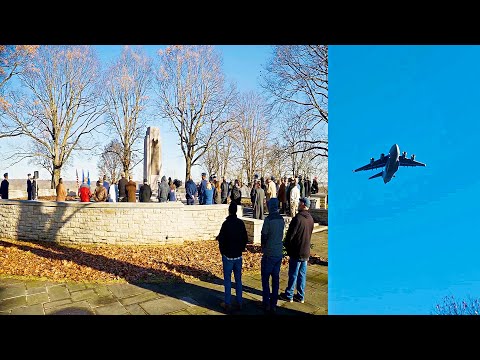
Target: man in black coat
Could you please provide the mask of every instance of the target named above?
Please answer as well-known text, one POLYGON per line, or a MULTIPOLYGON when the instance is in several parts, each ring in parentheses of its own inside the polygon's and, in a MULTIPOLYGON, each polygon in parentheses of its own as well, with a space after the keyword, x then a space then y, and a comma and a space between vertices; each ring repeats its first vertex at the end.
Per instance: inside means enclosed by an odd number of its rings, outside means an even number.
POLYGON ((32 200, 32 186, 31 175, 30 173, 26 176, 28 176, 27 181, 27 192, 28 200, 32 200))
POLYGON ((297 301, 304 304, 307 269, 307 264, 309 259, 310 253, 311 236, 313 231, 314 221, 308 210, 310 206, 310 200, 304 197, 299 200, 298 214, 291 220, 284 242, 289 258, 288 284, 284 293, 280 294, 279 298, 289 302, 297 301), (294 295, 295 287, 298 293, 294 295))
POLYGON ((188 180, 185 185, 185 186, 187 205, 194 205, 195 197, 197 193, 197 187, 191 177, 191 175, 190 175, 188 180))
POLYGON ((127 201, 126 196, 127 198, 126 187, 128 181, 125 176, 125 174, 123 171, 121 174, 121 178, 118 182, 119 200, 117 201, 121 202, 125 202, 127 201))
POLYGON ((237 217, 237 203, 232 201, 229 206, 229 214, 221 227, 219 235, 215 238, 219 241, 219 247, 222 258, 224 278, 225 300, 220 305, 224 308, 227 313, 231 311, 231 274, 233 270, 235 280, 236 292, 236 300, 238 309, 242 309, 242 282, 241 278, 242 264, 242 254, 246 249, 248 237, 245 225, 243 221, 237 217))
POLYGON ((221 194, 222 204, 227 204, 227 200, 229 192, 229 184, 226 180, 226 178, 224 175, 222 180, 221 187, 221 194))
POLYGON ((144 179, 143 184, 140 188, 139 191, 139 202, 149 202, 151 201, 152 191, 150 186, 148 185, 147 180, 148 179, 144 179))
POLYGON ((1 183, 0 188, 0 197, 3 199, 8 199, 9 187, 8 177, 8 173, 5 173, 4 175, 4 179, 1 183))

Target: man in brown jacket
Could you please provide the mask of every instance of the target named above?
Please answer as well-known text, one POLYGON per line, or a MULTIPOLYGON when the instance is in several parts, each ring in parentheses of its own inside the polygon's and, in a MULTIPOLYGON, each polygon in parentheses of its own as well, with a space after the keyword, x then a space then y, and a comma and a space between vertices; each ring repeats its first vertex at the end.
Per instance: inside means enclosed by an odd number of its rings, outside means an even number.
POLYGON ((128 202, 136 202, 136 184, 133 180, 132 176, 130 174, 129 179, 129 181, 126 186, 126 190, 128 202))
POLYGON ((66 200, 67 192, 63 183, 63 179, 61 177, 59 180, 59 183, 56 188, 56 201, 64 201, 66 200))
POLYGON ((102 202, 106 201, 107 197, 107 193, 105 188, 100 181, 97 181, 96 183, 96 187, 94 192, 93 197, 96 202, 102 202))

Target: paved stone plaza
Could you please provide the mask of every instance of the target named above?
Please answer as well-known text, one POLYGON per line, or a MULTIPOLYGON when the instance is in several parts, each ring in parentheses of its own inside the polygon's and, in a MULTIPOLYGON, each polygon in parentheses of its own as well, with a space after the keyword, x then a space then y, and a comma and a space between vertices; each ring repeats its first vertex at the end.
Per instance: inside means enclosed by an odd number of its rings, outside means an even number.
MULTIPOLYGON (((119 284, 63 283, 48 281, 14 279, 0 276, 0 314, 25 315, 78 314, 105 315, 208 315, 225 314, 219 304, 223 299, 223 280, 219 278, 211 281, 197 281, 185 283, 133 284, 123 283, 119 284)), ((327 313, 328 264, 309 264, 308 271, 305 303, 289 303, 279 300, 277 315, 322 315, 327 313)), ((243 289, 244 307, 241 312, 235 310, 232 315, 264 315, 261 305, 261 278, 259 274, 243 274, 243 289)), ((312 235, 312 242, 317 254, 327 257, 327 231, 312 235)), ((282 270, 280 277, 280 290, 284 291, 288 277, 286 269, 282 270)))

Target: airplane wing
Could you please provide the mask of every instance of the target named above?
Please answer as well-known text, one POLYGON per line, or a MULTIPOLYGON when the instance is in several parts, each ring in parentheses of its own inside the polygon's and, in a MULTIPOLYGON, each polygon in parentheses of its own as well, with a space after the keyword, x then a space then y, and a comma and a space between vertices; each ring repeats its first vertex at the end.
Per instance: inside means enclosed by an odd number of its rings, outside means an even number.
POLYGON ((407 158, 399 157, 399 166, 426 166, 426 164, 407 158))
POLYGON ((366 170, 370 170, 378 168, 383 167, 385 166, 387 161, 389 157, 389 154, 388 154, 384 156, 384 157, 374 161, 371 163, 354 170, 354 172, 366 170))

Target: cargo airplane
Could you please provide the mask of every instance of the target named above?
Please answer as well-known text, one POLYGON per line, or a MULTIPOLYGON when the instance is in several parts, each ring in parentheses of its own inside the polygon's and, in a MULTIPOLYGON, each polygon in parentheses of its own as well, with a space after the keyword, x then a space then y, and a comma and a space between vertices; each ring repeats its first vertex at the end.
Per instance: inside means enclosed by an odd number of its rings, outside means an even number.
POLYGON ((355 172, 366 170, 370 170, 378 168, 385 167, 382 171, 368 178, 371 179, 378 177, 382 177, 385 184, 391 180, 400 166, 421 166, 425 167, 426 164, 419 162, 415 160, 415 155, 412 154, 411 158, 407 158, 407 153, 403 152, 401 156, 398 144, 394 144, 387 155, 381 153, 379 160, 370 159, 370 163, 355 170, 352 171, 355 172))

